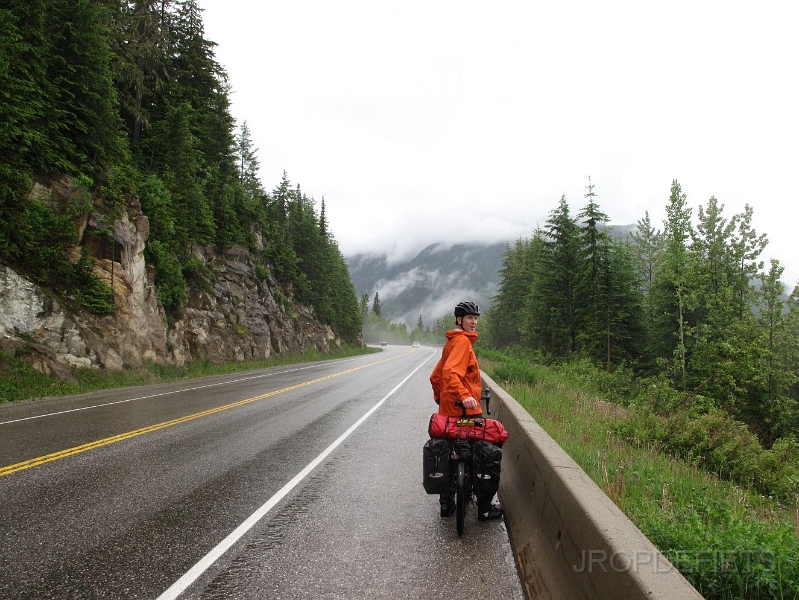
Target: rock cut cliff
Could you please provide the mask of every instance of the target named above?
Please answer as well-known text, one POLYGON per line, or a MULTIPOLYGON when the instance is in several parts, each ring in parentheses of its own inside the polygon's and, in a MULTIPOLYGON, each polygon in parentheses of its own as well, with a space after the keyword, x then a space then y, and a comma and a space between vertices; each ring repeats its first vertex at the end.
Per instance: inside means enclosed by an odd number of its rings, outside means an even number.
MULTIPOLYGON (((297 304, 272 276, 245 247, 231 247, 220 253, 209 247, 196 247, 193 254, 204 262, 210 274, 201 286, 191 287, 182 318, 170 325, 155 292, 152 269, 146 264, 144 253, 150 229, 148 217, 143 214, 137 197, 131 195, 123 213, 112 221, 95 207, 75 220, 76 237, 75 256, 85 247, 97 261, 93 271, 113 288, 114 313, 100 316, 89 313, 67 299, 57 297, 6 266, 0 265, 0 349, 25 358, 44 373, 68 377, 72 366, 115 370, 140 367, 145 360, 182 366, 202 357, 218 362, 304 353, 312 348, 326 353, 341 340, 329 327, 317 321, 312 308, 297 304)), ((29 196, 63 209, 78 189, 68 177, 46 184, 34 183, 29 196)))

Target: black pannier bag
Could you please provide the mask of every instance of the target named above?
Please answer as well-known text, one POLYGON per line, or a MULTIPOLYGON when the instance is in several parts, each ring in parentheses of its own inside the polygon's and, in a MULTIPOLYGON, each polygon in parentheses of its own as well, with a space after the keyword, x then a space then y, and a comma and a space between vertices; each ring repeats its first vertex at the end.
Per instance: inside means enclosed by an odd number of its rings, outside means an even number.
POLYGON ((479 440, 473 445, 472 464, 472 484, 475 495, 479 497, 493 496, 498 490, 500 478, 502 453, 501 448, 496 445, 484 440, 479 440))
POLYGON ((447 440, 430 438, 425 444, 423 448, 423 484, 425 491, 429 494, 446 494, 450 492, 451 477, 450 474, 450 449, 447 440))

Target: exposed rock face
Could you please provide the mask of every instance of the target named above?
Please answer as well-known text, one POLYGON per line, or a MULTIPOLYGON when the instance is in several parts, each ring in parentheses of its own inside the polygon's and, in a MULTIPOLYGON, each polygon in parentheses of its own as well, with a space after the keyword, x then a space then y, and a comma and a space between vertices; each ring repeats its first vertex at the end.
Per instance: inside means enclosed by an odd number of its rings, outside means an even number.
MULTIPOLYGON (((80 245, 87 248, 98 261, 94 271, 113 288, 115 308, 114 314, 98 316, 76 308, 68 308, 39 287, 7 267, 0 265, 0 349, 26 357, 39 371, 69 377, 69 366, 117 369, 141 366, 145 358, 160 363, 183 365, 201 357, 217 362, 302 353, 312 348, 325 352, 341 342, 330 328, 317 322, 312 310, 291 302, 271 277, 261 278, 247 248, 233 247, 220 256, 208 248, 199 248, 195 254, 209 266, 210 279, 191 289, 183 317, 170 328, 153 286, 152 270, 145 264, 144 251, 149 232, 149 220, 142 212, 137 198, 131 198, 124 214, 111 224, 95 209, 75 224, 80 245)), ((65 205, 76 189, 66 177, 47 187, 36 184, 30 194, 59 206, 65 205)))

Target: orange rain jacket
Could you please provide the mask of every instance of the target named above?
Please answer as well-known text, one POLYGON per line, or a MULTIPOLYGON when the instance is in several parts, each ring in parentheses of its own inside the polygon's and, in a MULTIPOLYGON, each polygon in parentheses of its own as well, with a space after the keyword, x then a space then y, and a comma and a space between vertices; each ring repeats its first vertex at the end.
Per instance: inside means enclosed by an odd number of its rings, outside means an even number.
POLYGON ((472 347, 478 336, 477 332, 467 332, 460 329, 454 329, 446 333, 448 340, 442 351, 442 356, 436 365, 430 377, 435 401, 439 406, 438 412, 450 416, 459 416, 463 414, 462 409, 454 404, 456 400, 462 400, 470 396, 478 402, 476 409, 467 410, 467 415, 477 415, 482 413, 480 402, 482 389, 481 376, 476 356, 472 347))

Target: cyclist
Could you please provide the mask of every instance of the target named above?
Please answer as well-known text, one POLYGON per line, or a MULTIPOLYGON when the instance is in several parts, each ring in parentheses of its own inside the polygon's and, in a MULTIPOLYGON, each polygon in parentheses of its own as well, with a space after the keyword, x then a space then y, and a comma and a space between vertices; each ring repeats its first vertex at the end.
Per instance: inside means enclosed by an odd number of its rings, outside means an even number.
MULTIPOLYGON (((448 340, 443 348, 441 357, 430 376, 435 401, 439 407, 438 412, 450 416, 463 416, 463 410, 454 403, 460 400, 468 417, 482 417, 482 409, 480 402, 482 388, 481 375, 476 355, 472 347, 478 336, 476 331, 480 311, 478 305, 472 302, 466 301, 456 305, 454 312, 456 327, 445 334, 448 340)), ((503 513, 501 508, 492 506, 492 497, 477 497, 478 520, 483 521, 501 517, 503 513)), ((449 516, 455 512, 455 503, 451 494, 440 494, 440 509, 442 518, 449 516)))

